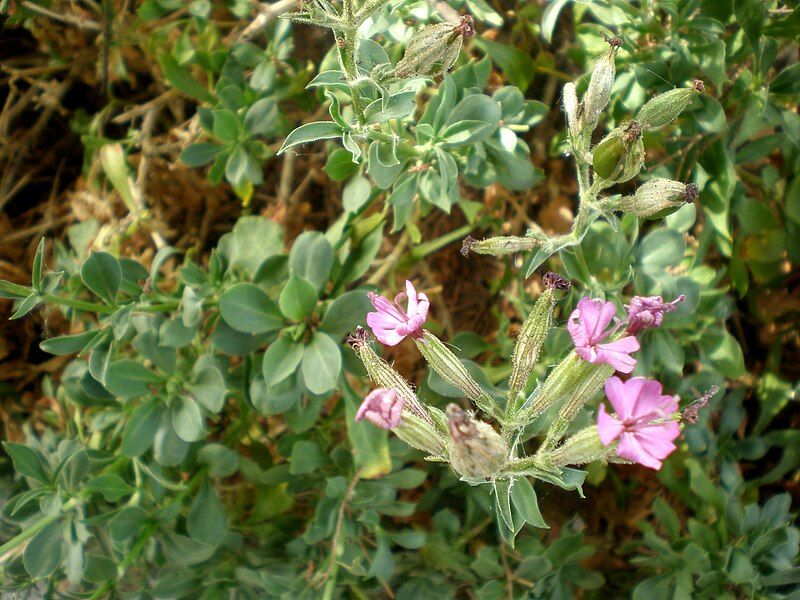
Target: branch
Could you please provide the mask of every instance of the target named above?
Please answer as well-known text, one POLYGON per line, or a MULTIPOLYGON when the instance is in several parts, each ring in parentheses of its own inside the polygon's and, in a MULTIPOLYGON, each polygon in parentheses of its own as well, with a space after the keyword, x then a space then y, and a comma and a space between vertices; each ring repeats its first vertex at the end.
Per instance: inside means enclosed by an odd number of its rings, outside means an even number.
POLYGON ((238 35, 237 42, 242 42, 248 40, 262 32, 272 20, 285 13, 290 11, 295 4, 295 0, 278 0, 280 1, 268 5, 258 3, 258 10, 259 13, 251 23, 238 35))

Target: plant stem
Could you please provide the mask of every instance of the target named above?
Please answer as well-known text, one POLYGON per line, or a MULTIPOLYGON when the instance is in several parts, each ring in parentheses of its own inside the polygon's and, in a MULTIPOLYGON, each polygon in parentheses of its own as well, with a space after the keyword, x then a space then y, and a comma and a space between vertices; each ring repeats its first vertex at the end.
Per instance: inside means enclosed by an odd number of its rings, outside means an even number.
POLYGON ((60 296, 48 293, 41 296, 43 301, 54 304, 87 312, 92 312, 102 314, 110 314, 116 311, 114 307, 102 304, 89 302, 60 296))

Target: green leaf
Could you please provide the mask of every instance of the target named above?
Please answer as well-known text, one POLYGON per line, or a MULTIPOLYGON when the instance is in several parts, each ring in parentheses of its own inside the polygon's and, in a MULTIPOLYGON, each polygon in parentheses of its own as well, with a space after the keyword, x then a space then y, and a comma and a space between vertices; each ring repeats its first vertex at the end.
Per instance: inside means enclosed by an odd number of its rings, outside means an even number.
POLYGON ((308 123, 297 128, 290 133, 286 138, 278 153, 279 155, 294 146, 324 139, 331 139, 340 137, 343 132, 342 128, 336 123, 332 121, 325 121, 308 123))
POLYGON ((122 509, 114 518, 111 523, 110 532, 112 539, 116 542, 122 542, 137 536, 149 521, 149 516, 143 509, 137 506, 127 506, 122 509))
POLYGON ((317 290, 322 290, 327 282, 334 262, 334 253, 330 243, 321 232, 312 231, 302 233, 295 241, 290 252, 288 264, 291 274, 304 278, 311 282, 317 290))
POLYGON ((736 20, 745 32, 752 46, 754 52, 757 53, 758 51, 762 25, 766 17, 764 9, 760 0, 734 0, 733 5, 736 20))
POLYGON ((115 581, 117 578, 117 567, 115 562, 109 558, 101 555, 87 554, 86 561, 82 576, 85 581, 93 583, 105 583, 109 581, 115 581))
POLYGON ((42 287, 42 276, 43 258, 45 243, 45 239, 43 236, 38 245, 34 258, 32 268, 32 285, 38 292, 42 287))
POLYGON ((542 15, 541 24, 541 32, 543 37, 548 44, 552 43, 552 38, 558 19, 560 13, 563 8, 570 0, 552 0, 546 7, 542 15))
POLYGON ((294 475, 307 474, 313 472, 325 464, 326 458, 316 443, 305 440, 301 440, 294 443, 289 460, 290 462, 290 473, 294 475))
POLYGON ((254 103, 247 111, 245 115, 244 124, 245 128, 250 135, 267 135, 274 131, 276 123, 278 123, 279 115, 277 102, 272 98, 262 98, 254 103))
POLYGON ((104 385, 110 393, 122 398, 132 398, 150 393, 150 385, 163 384, 164 380, 139 362, 129 359, 123 359, 109 364, 106 370, 104 385))
POLYGON ((294 373, 301 361, 303 353, 303 345, 293 341, 286 337, 279 338, 269 346, 264 356, 262 363, 262 372, 267 387, 273 386, 281 382, 294 373))
POLYGON ((22 475, 36 480, 42 483, 49 484, 50 480, 46 473, 44 459, 38 451, 25 445, 9 442, 2 442, 2 446, 11 458, 15 471, 22 475))
POLYGON ((213 111, 213 135, 224 142, 235 142, 239 139, 240 124, 238 118, 234 112, 228 109, 217 109, 213 111))
POLYGON ((412 91, 408 91, 395 94, 389 97, 388 100, 380 99, 374 101, 367 106, 364 113, 367 124, 385 123, 391 119, 402 118, 411 114, 416 106, 415 99, 416 93, 412 91))
POLYGON ((205 431, 205 421, 201 410, 197 402, 192 398, 184 396, 179 396, 174 398, 170 409, 173 427, 178 436, 186 442, 193 442, 202 438, 205 431))
POLYGON ((526 477, 520 477, 515 480, 511 490, 511 500, 515 508, 524 520, 535 527, 542 528, 549 528, 543 518, 539 509, 537 497, 532 484, 526 477))
POLYGON ((218 495, 207 479, 199 489, 190 507, 186 522, 187 530, 192 539, 215 546, 221 542, 228 530, 227 516, 218 495))
POLYGON ((133 488, 117 475, 111 474, 102 474, 94 477, 88 481, 85 487, 86 490, 102 494, 106 501, 113 503, 125 496, 133 493, 133 488))
POLYGON ((103 252, 92 252, 83 262, 81 268, 81 279, 86 287, 107 303, 113 304, 118 290, 122 281, 122 271, 119 261, 109 253, 103 252))
POLYGON ((56 570, 61 562, 64 524, 60 519, 47 525, 32 538, 25 549, 23 555, 23 561, 25 569, 34 580, 48 577, 56 570))
POLYGON ((226 395, 226 386, 224 378, 222 374, 218 368, 210 364, 203 364, 194 369, 195 373, 191 382, 185 384, 186 388, 194 398, 207 410, 212 413, 216 414, 222 409, 226 395))
POLYGON ((165 407, 159 399, 153 399, 135 409, 125 427, 122 434, 121 454, 132 457, 141 455, 151 447, 155 436, 165 412, 165 407))
POLYGON ((40 348, 44 351, 56 355, 65 355, 82 350, 88 343, 92 341, 99 332, 99 330, 91 330, 83 333, 52 338, 45 340, 40 343, 40 348))
POLYGON ((301 364, 303 379, 308 390, 314 394, 321 395, 332 391, 336 386, 337 379, 340 371, 342 358, 340 349, 336 342, 325 333, 317 331, 313 335, 309 344, 305 347, 301 364))
POLYGON ((371 311, 373 308, 366 291, 362 290, 352 290, 341 295, 329 306, 320 324, 320 328, 331 335, 334 339, 340 339, 346 334, 353 332, 358 325, 364 325, 367 312, 371 311))
POLYGON ((428 474, 426 471, 418 469, 402 469, 402 470, 392 473, 382 478, 381 481, 397 489, 412 489, 421 485, 426 479, 428 474))
POLYGON ((178 158, 190 167, 198 167, 203 166, 213 161, 225 147, 213 142, 201 142, 191 144, 182 150, 178 158))
POLYGON ((250 283, 239 283, 229 288, 220 296, 219 303, 220 312, 225 322, 237 331, 254 334, 275 331, 283 327, 284 321, 277 306, 259 287, 250 283))
POLYGON ((348 212, 359 212, 362 207, 368 202, 372 191, 372 186, 367 178, 361 175, 356 175, 344 187, 342 198, 344 209, 348 212))
POLYGON ((286 318, 296 322, 299 322, 311 315, 316 307, 318 298, 315 286, 305 278, 296 276, 292 276, 282 291, 279 298, 279 306, 282 313, 286 318))
POLYGON ((329 154, 324 170, 333 181, 341 181, 347 179, 357 171, 358 165, 352 161, 352 153, 342 148, 338 148, 329 154))
POLYGON ((708 361, 726 377, 733 379, 740 377, 746 373, 745 369, 744 360, 741 347, 736 339, 729 333, 725 330, 716 332, 710 332, 701 338, 701 345, 706 355, 708 361))
POLYGON ((791 95, 800 93, 800 64, 792 64, 781 71, 772 81, 769 85, 769 89, 771 93, 785 95, 791 95))
POLYGON ((9 320, 14 320, 23 317, 34 309, 40 301, 40 295, 33 293, 21 301, 14 312, 9 318, 9 320))
POLYGON ((494 62, 500 66, 511 84, 517 87, 524 93, 533 80, 536 72, 536 64, 530 55, 514 47, 492 41, 484 37, 475 41, 476 45, 485 51, 494 62))
POLYGON ((33 288, 18 285, 4 280, 0 280, 0 298, 19 299, 24 299, 32 295, 35 295, 33 288))
POLYGON ((283 233, 281 227, 276 223, 263 217, 246 216, 239 219, 230 234, 226 234, 220 242, 220 246, 224 245, 225 240, 230 247, 229 259, 231 268, 249 272, 252 276, 267 259, 281 252, 283 248, 283 233))
POLYGON ((480 94, 475 94, 466 97, 460 102, 456 106, 450 114, 447 121, 447 126, 441 136, 447 145, 461 145, 472 144, 486 139, 498 128, 502 115, 501 105, 490 97, 480 94))
POLYGON ((164 76, 171 85, 183 93, 197 100, 211 104, 215 101, 214 97, 206 90, 205 86, 195 79, 188 68, 179 65, 173 56, 165 52, 158 55, 158 61, 162 69, 164 76))
POLYGON ((238 470, 239 462, 239 457, 234 451, 227 447, 216 443, 211 443, 202 447, 197 455, 197 463, 207 467, 209 477, 216 478, 223 478, 231 476, 238 470))
POLYGON ((168 532, 162 539, 163 549, 168 559, 180 565, 189 566, 197 564, 209 559, 214 553, 216 546, 204 543, 176 533, 168 532))

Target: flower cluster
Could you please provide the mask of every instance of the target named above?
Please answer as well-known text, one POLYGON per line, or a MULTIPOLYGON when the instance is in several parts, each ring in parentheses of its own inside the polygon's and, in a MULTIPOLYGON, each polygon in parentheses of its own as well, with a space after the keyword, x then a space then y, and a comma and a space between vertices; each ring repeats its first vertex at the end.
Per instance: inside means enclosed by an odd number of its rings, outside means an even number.
POLYGON ((663 395, 661 383, 638 376, 624 381, 613 373, 630 374, 638 363, 632 355, 641 348, 636 336, 646 329, 660 326, 665 313, 674 311, 684 297, 666 303, 660 296, 634 297, 626 307, 627 318, 619 320, 615 303, 584 296, 567 320, 567 328, 576 349, 554 370, 538 391, 526 399, 522 394, 550 326, 556 291, 570 290, 569 281, 551 272, 543 277, 545 289, 522 328, 514 355, 507 404, 502 411, 492 397, 481 387, 459 359, 442 342, 423 327, 431 304, 426 294, 418 292, 409 280, 393 302, 375 293, 368 294, 375 311, 368 313, 366 321, 379 342, 392 347, 410 336, 430 366, 447 382, 459 388, 481 411, 501 422, 504 436, 496 432, 490 424, 476 419, 473 413, 451 404, 444 413, 419 401, 410 384, 370 349, 366 332, 362 330, 350 340, 378 388, 366 397, 355 418, 359 421, 365 419, 379 427, 393 430, 410 444, 429 451, 435 459, 447 460, 467 480, 490 479, 515 460, 507 444, 509 428, 521 428, 554 404, 562 404, 560 411, 537 455, 537 468, 544 464, 561 465, 616 459, 658 469, 675 447, 674 441, 680 432, 677 396, 663 395), (556 446, 579 409, 602 388, 615 413, 609 413, 601 403, 596 425, 556 446))

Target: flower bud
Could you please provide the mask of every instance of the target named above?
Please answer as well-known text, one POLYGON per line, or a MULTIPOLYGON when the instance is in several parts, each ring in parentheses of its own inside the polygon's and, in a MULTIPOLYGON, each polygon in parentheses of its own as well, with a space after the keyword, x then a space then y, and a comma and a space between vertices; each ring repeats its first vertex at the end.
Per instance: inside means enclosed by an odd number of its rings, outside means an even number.
POLYGON ((509 406, 514 408, 519 394, 524 388, 529 378, 551 325, 553 309, 555 305, 555 290, 562 290, 569 289, 570 285, 569 281, 557 274, 549 271, 543 278, 546 288, 539 296, 530 314, 523 324, 518 337, 512 360, 513 367, 509 382, 509 406))
POLYGON ((635 296, 631 299, 631 303, 625 307, 628 315, 628 324, 626 331, 628 334, 635 335, 644 329, 658 327, 662 324, 664 312, 674 312, 677 308, 677 304, 685 300, 685 296, 681 295, 671 302, 665 302, 661 296, 651 296, 647 297, 639 296, 635 296))
POLYGON ((659 219, 667 216, 685 204, 694 202, 698 196, 698 188, 696 184, 688 184, 663 178, 654 178, 641 185, 634 194, 622 197, 615 205, 617 209, 633 213, 637 217, 659 219))
POLYGON ((554 465, 560 467, 571 465, 581 465, 600 460, 606 460, 608 455, 616 452, 616 443, 605 447, 599 438, 597 425, 592 425, 581 430, 569 438, 551 453, 551 458, 554 465))
POLYGON ((427 362, 445 381, 458 388, 483 411, 488 414, 494 415, 494 402, 466 369, 463 364, 442 341, 428 331, 424 329, 422 339, 414 339, 416 345, 427 362))
POLYGON ((583 107, 582 118, 584 130, 592 132, 599 120, 600 114, 609 102, 615 78, 615 58, 619 45, 615 43, 610 43, 610 47, 596 62, 592 72, 587 90, 583 98, 582 107, 583 107))
POLYGON ((391 429, 396 427, 400 424, 404 402, 403 398, 398 396, 395 390, 390 388, 379 388, 369 393, 359 408, 355 417, 356 422, 366 419, 375 425, 383 429, 391 429))
POLYGON ((358 327, 356 333, 348 337, 348 342, 365 367, 370 378, 377 386, 394 390, 400 398, 404 400, 405 408, 427 422, 432 423, 431 418, 420 402, 409 383, 385 361, 377 356, 369 342, 369 335, 363 328, 358 327))
POLYGON ((623 182, 632 178, 640 171, 644 161, 644 149, 641 138, 641 127, 637 121, 633 121, 614 129, 598 144, 593 153, 593 167, 596 175, 610 184, 623 182))
POLYGON ((681 112, 688 107, 696 93, 702 93, 705 89, 702 81, 695 79, 691 87, 677 88, 656 96, 646 103, 640 110, 636 118, 644 130, 653 130, 666 125, 677 119, 681 112))
POLYGON ((446 407, 450 437, 448 446, 450 463, 454 470, 463 477, 470 479, 485 479, 490 477, 502 468, 508 460, 509 450, 501 435, 496 432, 489 424, 476 419, 470 413, 451 403, 446 407))
POLYGON ((578 138, 580 134, 579 119, 579 104, 577 96, 576 86, 573 82, 569 82, 564 85, 563 92, 563 105, 567 120, 568 130, 571 137, 574 140, 578 138))
POLYGON ((467 236, 462 243, 461 254, 466 257, 471 250, 477 254, 498 256, 531 250, 537 246, 541 245, 541 240, 530 237, 506 236, 501 236, 480 240, 467 236))
POLYGON ((459 24, 443 23, 425 26, 416 33, 409 42, 403 57, 396 65, 395 74, 398 78, 425 77, 434 77, 449 70, 458 58, 464 39, 474 36, 474 22, 471 16, 467 15, 462 18, 459 24))

